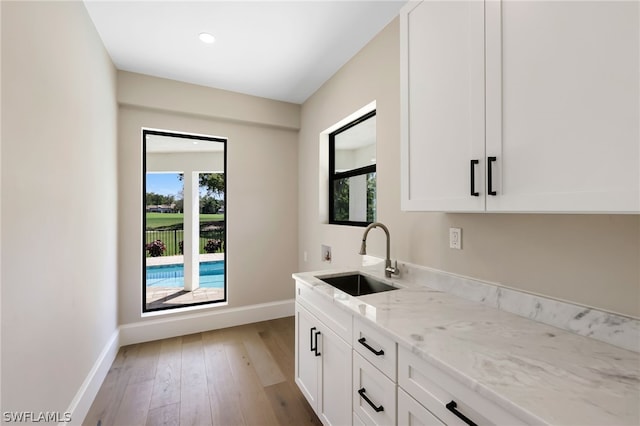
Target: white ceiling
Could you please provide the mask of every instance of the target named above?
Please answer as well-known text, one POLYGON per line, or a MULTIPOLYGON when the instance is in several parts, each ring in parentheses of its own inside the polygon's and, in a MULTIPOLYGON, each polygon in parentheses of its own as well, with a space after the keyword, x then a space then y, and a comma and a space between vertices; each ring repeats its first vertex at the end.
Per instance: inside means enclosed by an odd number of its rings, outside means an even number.
POLYGON ((118 69, 301 104, 395 17, 406 0, 313 1, 309 0, 285 1, 116 1, 84 0, 86 7, 107 50, 118 69), (217 38, 214 44, 204 44, 197 38, 201 32, 209 32, 217 38))

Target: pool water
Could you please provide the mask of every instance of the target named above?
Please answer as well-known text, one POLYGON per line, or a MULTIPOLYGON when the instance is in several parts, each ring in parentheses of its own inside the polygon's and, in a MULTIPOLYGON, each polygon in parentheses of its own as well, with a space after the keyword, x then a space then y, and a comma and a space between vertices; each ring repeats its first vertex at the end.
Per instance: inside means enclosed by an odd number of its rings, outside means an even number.
MULTIPOLYGON (((147 266, 146 271, 146 287, 175 287, 180 288, 184 287, 184 264, 172 264, 174 265, 147 266)), ((216 261, 200 262, 199 272, 200 278, 200 287, 207 288, 224 288, 224 260, 216 261)))

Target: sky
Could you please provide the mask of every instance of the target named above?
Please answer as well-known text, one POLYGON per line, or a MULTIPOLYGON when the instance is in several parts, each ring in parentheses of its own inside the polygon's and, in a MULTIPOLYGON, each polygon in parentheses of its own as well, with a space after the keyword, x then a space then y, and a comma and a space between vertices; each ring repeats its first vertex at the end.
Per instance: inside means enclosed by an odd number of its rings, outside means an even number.
MULTIPOLYGON (((162 195, 173 195, 176 200, 183 198, 180 193, 183 188, 183 182, 178 179, 179 173, 146 173, 146 193, 154 193, 162 195)), ((205 188, 200 188, 200 196, 205 196, 207 192, 205 188)), ((221 197, 213 197, 217 199, 221 197)))
POLYGON ((181 198, 179 194, 183 187, 183 182, 178 180, 178 173, 146 173, 146 192, 151 192, 163 195, 172 195, 177 198, 181 198))

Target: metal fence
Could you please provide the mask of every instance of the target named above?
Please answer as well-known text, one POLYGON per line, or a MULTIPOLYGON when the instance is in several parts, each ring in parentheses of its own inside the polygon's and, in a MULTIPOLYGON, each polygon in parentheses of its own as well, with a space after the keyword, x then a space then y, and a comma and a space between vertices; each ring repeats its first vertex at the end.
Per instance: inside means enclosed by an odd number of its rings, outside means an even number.
MULTIPOLYGON (((147 230, 145 236, 145 245, 160 239, 164 245, 165 249, 161 256, 170 256, 182 254, 182 246, 184 239, 184 229, 174 229, 172 230, 147 230)), ((204 249, 209 240, 220 240, 220 248, 216 252, 224 252, 225 248, 225 230, 224 225, 215 225, 213 226, 205 226, 200 230, 199 247, 199 253, 203 254, 208 252, 204 249)), ((149 258, 149 251, 146 251, 149 258)))

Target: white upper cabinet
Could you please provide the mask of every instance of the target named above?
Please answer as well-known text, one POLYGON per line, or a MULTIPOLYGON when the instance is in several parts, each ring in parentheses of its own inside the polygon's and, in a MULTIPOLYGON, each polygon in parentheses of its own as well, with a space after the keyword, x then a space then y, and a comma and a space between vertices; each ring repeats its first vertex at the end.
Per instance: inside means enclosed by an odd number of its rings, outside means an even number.
POLYGON ((402 120, 402 206, 404 210, 522 212, 607 212, 640 213, 640 2, 473 1, 467 2, 427 2, 406 5, 401 14, 402 120), (475 196, 471 195, 471 160, 479 160, 475 167, 475 196))
MULTIPOLYGON (((440 210, 463 211, 484 209, 484 197, 471 196, 471 159, 483 160, 484 150, 484 4, 477 1, 426 1, 418 4, 410 3, 401 12, 401 26, 402 162, 402 209, 407 210, 440 210)), ((479 161, 475 168, 475 192, 484 193, 484 161, 479 161)))

